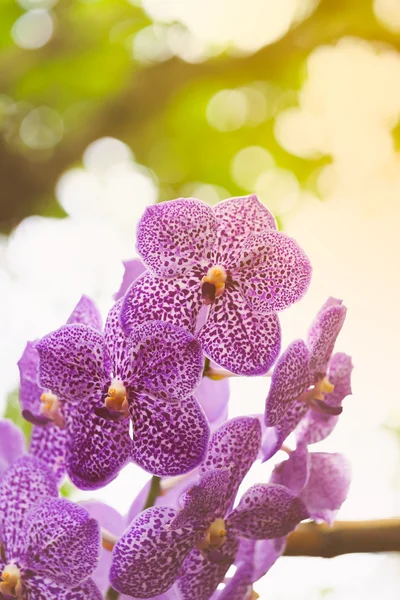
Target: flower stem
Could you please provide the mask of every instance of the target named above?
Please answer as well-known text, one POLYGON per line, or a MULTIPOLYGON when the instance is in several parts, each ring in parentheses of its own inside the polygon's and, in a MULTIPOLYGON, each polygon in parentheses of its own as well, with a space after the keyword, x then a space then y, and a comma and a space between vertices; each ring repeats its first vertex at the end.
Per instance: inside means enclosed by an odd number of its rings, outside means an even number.
POLYGON ((152 476, 150 488, 143 509, 144 510, 153 506, 157 498, 160 494, 161 490, 161 478, 157 476, 152 476))

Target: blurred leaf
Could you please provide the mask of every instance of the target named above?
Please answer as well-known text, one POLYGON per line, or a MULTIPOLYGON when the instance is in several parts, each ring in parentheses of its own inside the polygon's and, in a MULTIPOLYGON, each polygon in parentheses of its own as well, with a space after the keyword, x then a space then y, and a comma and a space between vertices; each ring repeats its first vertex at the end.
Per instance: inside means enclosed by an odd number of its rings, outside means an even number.
POLYGON ((21 414, 20 405, 18 395, 18 390, 15 390, 8 395, 6 403, 6 407, 4 415, 4 418, 7 418, 11 420, 21 429, 25 436, 27 442, 29 442, 31 437, 32 425, 23 418, 21 414))

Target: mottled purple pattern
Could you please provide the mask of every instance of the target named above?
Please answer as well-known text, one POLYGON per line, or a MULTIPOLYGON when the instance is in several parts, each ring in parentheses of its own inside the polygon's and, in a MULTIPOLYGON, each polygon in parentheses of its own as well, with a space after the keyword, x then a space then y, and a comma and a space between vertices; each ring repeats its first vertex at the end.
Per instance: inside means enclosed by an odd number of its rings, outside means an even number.
POLYGON ((265 231, 248 238, 243 247, 243 252, 238 266, 233 275, 234 279, 239 283, 241 290, 250 308, 258 312, 267 313, 274 311, 281 311, 300 299, 304 295, 308 288, 311 276, 311 265, 306 255, 294 240, 282 233, 274 231, 265 231))
POLYGON ((57 583, 46 577, 33 576, 29 578, 25 579, 23 587, 23 596, 22 600, 103 600, 102 595, 92 579, 88 579, 81 583, 71 588, 57 583))
POLYGON ((160 400, 155 401, 152 397, 142 395, 130 405, 130 411, 133 423, 133 443, 132 458, 144 469, 155 475, 164 476, 176 476, 187 472, 198 466, 203 459, 206 451, 209 435, 209 427, 204 414, 194 397, 187 398, 177 405, 160 400))
POLYGON ((34 455, 43 460, 53 472, 58 482, 62 480, 64 476, 66 468, 66 455, 65 457, 67 437, 68 436, 67 429, 62 429, 52 424, 50 424, 44 427, 36 426, 33 428, 29 447, 29 453, 34 455))
MULTIPOLYGON (((300 423, 307 412, 311 412, 306 403, 300 400, 296 400, 288 408, 283 418, 275 427, 267 428, 263 436, 262 445, 262 450, 263 460, 265 461, 272 457, 281 447, 283 443, 289 435, 297 426, 300 423)), ((333 419, 337 417, 329 417, 333 419)))
POLYGON ((283 485, 290 489, 294 494, 298 495, 306 484, 309 474, 309 466, 310 458, 307 450, 307 446, 299 444, 295 450, 291 452, 289 458, 275 466, 274 470, 271 476, 270 482, 283 485))
POLYGON ((228 533, 227 539, 218 552, 219 556, 217 561, 211 560, 207 550, 204 555, 196 549, 193 550, 185 561, 182 568, 183 574, 178 580, 178 588, 181 594, 182 600, 208 600, 224 577, 229 568, 234 561, 238 549, 239 543, 234 535, 228 533))
POLYGON ((130 286, 146 269, 140 259, 131 259, 133 260, 123 261, 124 271, 123 279, 120 286, 119 290, 115 293, 114 298, 115 302, 123 297, 130 286))
POLYGON ((128 382, 135 392, 148 394, 158 399, 178 402, 189 396, 201 381, 204 361, 202 350, 198 341, 188 332, 169 323, 158 321, 149 321, 132 330, 127 348, 126 357, 120 371, 123 380, 128 382))
POLYGON ((326 373, 329 360, 333 351, 336 340, 343 325, 346 315, 347 308, 342 305, 342 301, 330 298, 324 305, 317 315, 308 333, 307 344, 310 351, 310 357, 309 364, 310 370, 316 373, 326 373))
POLYGON ((260 375, 266 373, 278 357, 280 348, 280 326, 276 314, 272 313, 264 315, 257 314, 250 309, 238 290, 229 287, 223 294, 211 307, 208 320, 199 332, 198 336, 206 355, 222 367, 240 375, 260 375))
POLYGON ((256 459, 260 448, 261 438, 261 428, 258 419, 251 417, 237 417, 221 425, 212 436, 205 459, 200 468, 200 473, 205 473, 210 470, 219 469, 228 469, 230 474, 230 480, 224 504, 222 508, 222 515, 226 512, 232 503, 239 487, 243 479, 256 459))
POLYGON ((214 380, 206 376, 202 378, 199 387, 195 390, 195 395, 199 403, 203 409, 211 426, 215 428, 217 426, 227 419, 228 415, 229 389, 229 381, 227 377, 219 380, 214 380))
POLYGON ((92 299, 83 294, 81 298, 68 319, 66 324, 73 324, 75 323, 90 326, 100 331, 102 330, 102 321, 100 313, 96 305, 92 299))
POLYGON ((214 243, 217 227, 217 222, 211 207, 199 200, 192 198, 180 199, 161 203, 147 208, 138 224, 137 233, 137 249, 147 267, 154 273, 163 277, 172 277, 176 275, 183 274, 206 259, 214 243))
POLYGON ((143 598, 149 598, 167 591, 172 585, 177 577, 182 564, 186 557, 201 537, 202 532, 196 532, 191 528, 182 528, 178 530, 173 530, 167 527, 176 514, 174 510, 166 507, 152 507, 140 514, 133 522, 114 547, 110 575, 110 582, 115 589, 126 594, 143 598))
POLYGON ((238 567, 233 577, 227 580, 224 587, 220 592, 216 592, 216 600, 251 600, 250 594, 252 590, 252 568, 251 564, 243 563, 238 566, 238 567))
POLYGON ((68 401, 78 403, 86 399, 87 394, 93 389, 102 389, 108 380, 111 369, 111 361, 105 346, 103 336, 93 328, 78 324, 64 326, 41 339, 36 345, 40 357, 39 374, 39 384, 49 389, 58 396, 68 401))
MULTIPOLYGON (((343 353, 336 353, 332 358, 330 362, 328 376, 329 381, 335 386, 333 391, 329 394, 324 394, 324 400, 329 406, 336 407, 341 406, 342 402, 347 395, 351 394, 351 375, 353 367, 351 357, 343 353)), ((307 444, 313 444, 326 438, 334 429, 340 417, 327 414, 322 414, 313 410, 309 410, 301 422, 296 430, 296 437, 299 442, 307 444)))
POLYGON ((266 230, 276 230, 276 224, 275 219, 266 207, 261 203, 256 195, 253 194, 246 197, 236 197, 221 201, 215 205, 213 210, 217 220, 218 229, 217 234, 217 254, 216 258, 217 262, 230 261, 232 257, 232 247, 238 247, 251 235, 259 233, 266 230))
POLYGON ((351 470, 350 465, 346 457, 341 454, 315 453, 310 453, 310 472, 307 484, 299 496, 305 504, 312 518, 318 521, 323 520, 328 522, 328 524, 332 524, 335 518, 336 513, 340 508, 348 495, 351 479, 351 470))
POLYGON ((132 444, 129 434, 129 419, 116 422, 105 420, 94 413, 94 406, 102 407, 102 399, 98 396, 87 396, 81 404, 70 408, 67 419, 68 437, 66 452, 68 474, 74 484, 81 489, 97 489, 104 486, 115 478, 123 466, 130 461, 132 444))
POLYGON ((176 277, 170 280, 154 276, 150 273, 145 273, 133 283, 126 293, 122 306, 121 315, 121 324, 125 332, 129 333, 138 325, 148 320, 161 320, 170 322, 193 333, 196 328, 197 317, 202 305, 201 289, 200 282, 202 276, 200 272, 188 274, 182 277, 176 277))
POLYGON ((50 498, 41 503, 27 514, 23 534, 25 542, 21 560, 25 567, 34 571, 36 575, 51 578, 54 582, 71 586, 84 579, 93 572, 97 565, 100 549, 100 530, 99 525, 84 508, 73 503, 66 499, 56 499, 50 498))
POLYGON ((275 426, 283 417, 290 404, 295 400, 313 383, 311 374, 308 368, 309 353, 305 344, 302 340, 295 340, 285 351, 279 359, 274 369, 270 389, 266 400, 265 415, 265 424, 268 426, 275 426))
POLYGON ((119 299, 111 308, 107 316, 104 329, 104 338, 106 346, 112 362, 112 370, 114 377, 120 377, 120 371, 124 358, 128 342, 128 338, 121 326, 120 321, 120 315, 123 299, 119 299))
POLYGON ((0 479, 5 471, 19 458, 25 453, 25 439, 20 429, 15 426, 13 422, 7 419, 0 419, 0 479))
POLYGON ((24 544, 23 526, 27 513, 36 503, 49 497, 57 497, 58 491, 55 479, 50 469, 39 459, 33 456, 25 455, 17 460, 6 472, 0 482, 0 537, 6 548, 7 561, 17 558, 20 554, 24 544))
POLYGON ((302 501, 284 486, 273 484, 258 484, 251 487, 242 497, 237 507, 228 517, 226 522, 228 527, 232 527, 241 536, 253 539, 269 539, 284 536, 294 529, 299 522, 309 516, 306 508, 302 501))
POLYGON ((207 471, 201 476, 197 484, 190 487, 180 500, 182 508, 178 513, 171 525, 175 530, 184 525, 192 519, 204 518, 210 515, 214 518, 223 517, 225 513, 224 510, 225 501, 230 481, 230 473, 228 469, 224 470, 220 469, 219 470, 207 471))

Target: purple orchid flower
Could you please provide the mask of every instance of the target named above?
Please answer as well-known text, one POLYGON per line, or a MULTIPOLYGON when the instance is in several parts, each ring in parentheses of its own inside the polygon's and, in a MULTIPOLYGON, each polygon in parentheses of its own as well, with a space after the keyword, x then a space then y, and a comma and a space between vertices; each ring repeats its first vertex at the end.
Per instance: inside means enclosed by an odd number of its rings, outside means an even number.
MULTIPOLYGON (((29 452, 46 461, 52 468, 60 482, 65 474, 68 437, 66 424, 67 418, 68 406, 60 396, 56 396, 50 389, 40 386, 37 381, 38 377, 39 355, 36 348, 36 342, 28 342, 23 354, 18 363, 20 374, 20 401, 24 418, 34 425, 29 448, 29 452)), ((88 297, 83 295, 67 320, 67 324, 79 323, 101 330, 101 316, 94 302, 88 297)))
POLYGON ((138 598, 149 598, 165 592, 176 582, 182 600, 207 600, 213 593, 235 559, 241 537, 248 539, 263 539, 282 536, 292 530, 308 514, 302 501, 282 485, 255 485, 244 494, 236 508, 232 509, 239 485, 256 458, 261 440, 261 429, 258 419, 250 417, 239 417, 223 424, 212 436, 207 455, 200 469, 201 476, 199 482, 188 490, 181 499, 182 509, 178 511, 162 506, 149 508, 135 518, 128 529, 114 547, 110 575, 110 581, 115 589, 138 598))
POLYGON ((298 431, 298 436, 306 443, 313 443, 309 440, 319 441, 328 435, 337 423, 338 416, 342 411, 341 405, 344 398, 351 393, 350 379, 352 368, 351 358, 347 354, 337 353, 331 357, 335 342, 343 324, 346 314, 346 309, 340 301, 330 297, 319 312, 309 332, 307 344, 300 340, 294 341, 281 356, 274 369, 270 389, 266 400, 265 421, 267 428, 263 444, 265 461, 279 449, 286 438, 301 422, 302 434, 298 431), (306 434, 307 440, 303 439, 306 434))
POLYGON ((274 218, 255 195, 228 199, 211 207, 199 200, 192 198, 175 200, 148 207, 138 225, 137 236, 137 250, 149 271, 136 280, 126 294, 121 313, 122 326, 127 333, 147 319, 163 319, 195 333, 198 314, 203 305, 209 305, 209 315, 197 334, 206 355, 216 363, 234 373, 244 375, 258 375, 267 372, 278 356, 280 347, 280 326, 276 312, 284 309, 301 298, 308 288, 311 272, 309 260, 294 240, 277 231, 274 218))
POLYGON ((34 456, 26 455, 16 461, 5 473, 0 483, 0 539, 2 550, 0 558, 0 597, 4 600, 101 600, 102 596, 90 576, 97 564, 100 542, 100 531, 97 522, 91 518, 86 510, 65 499, 59 499, 56 480, 52 471, 44 462, 34 456))
POLYGON ((122 299, 112 307, 106 321, 104 335, 93 328, 80 324, 67 325, 43 338, 36 346, 40 357, 39 374, 40 384, 50 389, 73 408, 67 419, 68 439, 68 473, 73 482, 82 489, 94 489, 104 485, 116 477, 121 468, 131 460, 152 474, 174 476, 190 471, 202 461, 206 450, 209 433, 207 421, 195 398, 191 394, 200 381, 203 365, 202 349, 191 334, 171 324, 159 321, 150 321, 138 327, 127 337, 120 328, 118 316, 122 299), (129 432, 130 421, 133 426, 133 441, 129 432))
POLYGON ((296 450, 290 453, 289 458, 276 466, 271 477, 271 482, 285 485, 303 501, 306 506, 311 518, 318 522, 323 520, 330 525, 334 522, 337 513, 347 497, 351 480, 351 471, 349 463, 346 457, 339 453, 309 452, 305 444, 298 444, 296 450))

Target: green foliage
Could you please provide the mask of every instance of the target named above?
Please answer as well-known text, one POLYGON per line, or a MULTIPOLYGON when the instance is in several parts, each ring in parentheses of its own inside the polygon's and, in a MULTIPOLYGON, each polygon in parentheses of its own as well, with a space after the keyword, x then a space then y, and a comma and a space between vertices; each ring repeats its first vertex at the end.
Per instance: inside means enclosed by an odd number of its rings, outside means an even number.
POLYGON ((32 425, 23 418, 21 414, 20 405, 18 397, 18 390, 15 390, 8 395, 6 403, 6 408, 4 413, 4 417, 13 421, 21 430, 24 434, 27 442, 29 442, 31 435, 32 425))
POLYGON ((35 50, 26 50, 15 45, 10 32, 14 24, 25 11, 15 0, 3 0, 0 10, 0 152, 4 149, 0 175, 4 200, 0 197, 0 230, 8 232, 18 219, 35 212, 48 215, 63 216, 54 196, 55 183, 62 172, 80 161, 83 151, 92 140, 108 135, 116 137, 130 145, 138 161, 152 168, 159 180, 161 201, 183 193, 200 182, 217 186, 231 194, 242 194, 250 191, 232 177, 232 159, 238 151, 249 146, 260 146, 271 153, 277 167, 290 171, 303 188, 315 192, 315 173, 331 159, 326 157, 307 160, 294 156, 281 147, 275 136, 275 118, 283 109, 298 104, 297 93, 307 77, 306 63, 309 55, 318 46, 335 43, 344 36, 356 36, 399 47, 399 38, 384 29, 373 16, 372 1, 346 0, 321 0, 311 16, 295 25, 283 38, 253 54, 245 55, 226 53, 192 65, 176 57, 161 61, 145 62, 135 59, 133 45, 136 34, 151 25, 151 21, 138 4, 127 0, 59 0, 50 11, 55 26, 50 42, 35 50), (262 90, 267 108, 264 118, 248 121, 227 131, 220 131, 208 122, 207 108, 212 97, 222 90, 241 90, 245 87, 262 90), (32 109, 47 106, 62 123, 61 134, 52 147, 44 149, 28 143, 21 136, 21 124, 32 109))

